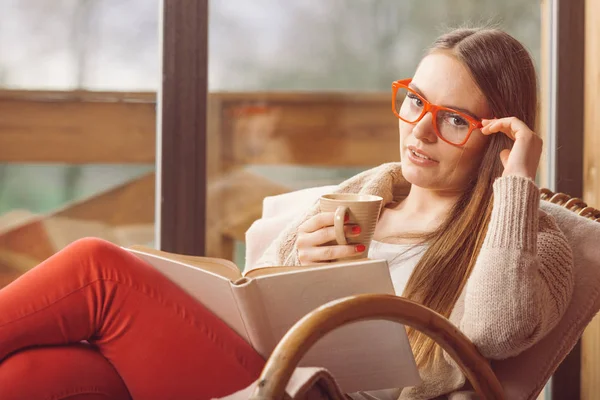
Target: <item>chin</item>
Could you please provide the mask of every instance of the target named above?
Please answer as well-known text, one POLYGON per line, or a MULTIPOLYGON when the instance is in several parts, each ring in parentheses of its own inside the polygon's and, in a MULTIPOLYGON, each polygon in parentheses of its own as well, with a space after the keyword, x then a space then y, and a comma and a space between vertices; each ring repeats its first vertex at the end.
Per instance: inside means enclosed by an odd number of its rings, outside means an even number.
POLYGON ((404 160, 406 161, 401 162, 401 168, 403 177, 411 184, 422 188, 431 189, 435 188, 438 185, 435 185, 435 178, 432 170, 413 165, 409 160, 404 160))
POLYGON ((435 191, 443 190, 455 192, 464 192, 469 186, 468 182, 451 182, 451 174, 445 174, 441 171, 428 168, 424 168, 417 166, 407 160, 401 163, 402 175, 410 184, 424 189, 437 190, 435 191))

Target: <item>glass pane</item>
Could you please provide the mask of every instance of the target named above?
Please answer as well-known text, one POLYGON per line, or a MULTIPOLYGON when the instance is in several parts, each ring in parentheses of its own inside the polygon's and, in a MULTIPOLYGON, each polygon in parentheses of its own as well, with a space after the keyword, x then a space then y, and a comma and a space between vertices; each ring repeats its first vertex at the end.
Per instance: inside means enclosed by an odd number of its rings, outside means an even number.
POLYGON ((211 107, 209 111, 209 146, 214 152, 209 159, 212 173, 208 192, 213 194, 209 209, 208 254, 233 259, 242 267, 244 263, 244 232, 261 213, 262 197, 305 187, 334 184, 358 172, 384 162, 398 160, 397 121, 389 109, 389 92, 392 81, 411 76, 427 48, 440 33, 454 27, 470 24, 494 23, 520 40, 528 47, 538 65, 540 58, 541 13, 539 3, 526 0, 509 0, 500 2, 493 0, 378 0, 352 1, 346 0, 287 2, 272 0, 210 1, 209 83, 211 107), (247 207, 241 208, 237 200, 243 196, 247 207))
POLYGON ((2 10, 3 22, 0 26, 0 86, 17 89, 44 89, 59 90, 81 88, 92 90, 116 90, 123 91, 156 90, 159 82, 158 39, 158 22, 159 0, 153 0, 22 0, 18 1, 2 0, 2 10))
POLYGON ((153 172, 153 165, 90 165, 83 166, 50 164, 36 165, 1 164, 0 169, 0 215, 15 209, 24 209, 36 214, 49 213, 70 203, 82 201, 95 195, 115 188, 153 172))
POLYGON ((154 165, 91 165, 83 166, 61 165, 32 165, 2 164, 0 168, 0 287, 70 243, 82 237, 94 236, 125 246, 136 244, 152 245, 154 241, 154 165))
POLYGON ((539 2, 524 0, 509 0, 500 2, 493 0, 424 0, 420 1, 398 0, 369 0, 354 2, 347 0, 288 2, 272 0, 256 0, 251 2, 233 0, 225 2, 215 1, 210 2, 210 91, 291 90, 359 90, 363 91, 388 90, 392 81, 411 76, 426 49, 441 32, 469 23, 474 24, 494 23, 524 43, 539 64, 541 23, 539 2))
POLYGON ((0 28, 0 113, 11 118, 3 118, 0 134, 7 147, 0 151, 0 286, 74 240, 84 236, 100 236, 122 245, 137 243, 153 244, 154 214, 154 168, 155 110, 154 93, 137 93, 156 90, 159 84, 158 25, 159 0, 18 0, 1 0, 3 21, 0 28), (92 93, 93 90, 136 93, 92 93))

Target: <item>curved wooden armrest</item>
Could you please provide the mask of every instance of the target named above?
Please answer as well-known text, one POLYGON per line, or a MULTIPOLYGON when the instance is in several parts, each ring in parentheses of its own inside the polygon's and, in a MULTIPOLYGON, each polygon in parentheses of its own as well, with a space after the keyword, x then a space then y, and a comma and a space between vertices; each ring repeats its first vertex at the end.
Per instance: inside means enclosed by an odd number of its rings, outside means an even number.
POLYGON ((382 319, 396 322, 412 327, 422 332, 437 342, 456 362, 481 398, 492 400, 504 399, 503 389, 488 362, 478 351, 471 341, 448 320, 439 314, 419 304, 404 298, 391 295, 368 294, 349 297, 327 303, 308 314, 294 325, 281 340, 267 361, 251 399, 283 399, 285 388, 295 368, 305 354, 318 340, 331 331, 346 324, 362 320, 382 319))

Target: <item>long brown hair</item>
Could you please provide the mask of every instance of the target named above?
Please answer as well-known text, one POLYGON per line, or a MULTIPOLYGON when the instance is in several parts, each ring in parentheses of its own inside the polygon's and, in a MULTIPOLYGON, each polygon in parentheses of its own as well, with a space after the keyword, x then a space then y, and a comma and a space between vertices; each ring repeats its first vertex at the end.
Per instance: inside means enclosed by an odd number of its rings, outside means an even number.
MULTIPOLYGON (((486 234, 493 203, 493 183, 502 173, 503 169, 499 156, 502 149, 511 148, 512 143, 504 134, 494 134, 491 138, 483 156, 478 172, 472 179, 470 187, 464 192, 445 220, 437 230, 426 235, 422 238, 430 245, 415 268, 404 291, 404 296, 416 301, 448 317, 453 309, 472 271, 486 234)), ((501 30, 486 28, 457 29, 439 37, 430 48, 429 53, 443 51, 451 54, 465 65, 487 100, 490 111, 497 118, 514 116, 526 123, 531 129, 535 129, 537 110, 537 83, 534 65, 528 52, 517 40, 501 30)), ((416 330, 408 329, 409 338, 418 364, 422 366, 428 364, 441 354, 435 342, 416 330)))

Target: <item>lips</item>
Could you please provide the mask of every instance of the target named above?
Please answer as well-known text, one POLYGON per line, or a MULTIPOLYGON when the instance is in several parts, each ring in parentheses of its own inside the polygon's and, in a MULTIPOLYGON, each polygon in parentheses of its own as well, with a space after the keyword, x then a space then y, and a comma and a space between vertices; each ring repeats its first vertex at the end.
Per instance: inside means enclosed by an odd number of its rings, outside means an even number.
POLYGON ((416 148, 416 147, 411 145, 407 147, 408 151, 410 151, 415 156, 422 159, 437 162, 439 162, 433 158, 427 153, 421 150, 416 148))

